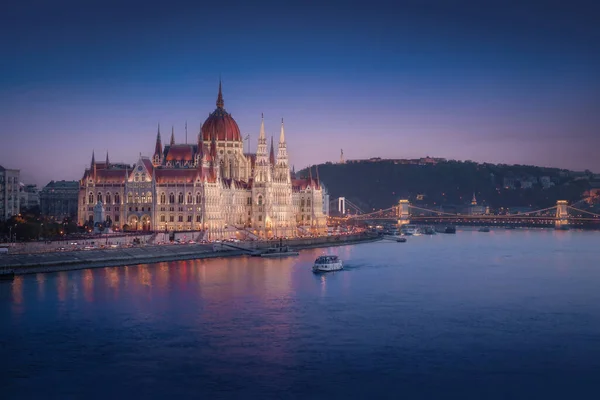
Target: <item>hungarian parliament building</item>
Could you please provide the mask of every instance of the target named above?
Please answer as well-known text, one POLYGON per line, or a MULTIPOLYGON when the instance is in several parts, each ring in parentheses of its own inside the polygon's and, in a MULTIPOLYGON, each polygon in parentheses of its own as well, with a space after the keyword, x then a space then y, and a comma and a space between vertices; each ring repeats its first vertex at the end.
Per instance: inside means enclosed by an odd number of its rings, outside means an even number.
POLYGON ((81 225, 99 223, 116 230, 175 231, 203 231, 209 239, 232 237, 232 232, 244 231, 252 237, 288 237, 312 234, 326 233, 326 216, 329 200, 317 174, 297 179, 289 164, 283 121, 276 152, 271 138, 269 152, 263 119, 261 123, 256 154, 244 153, 244 142, 237 123, 225 109, 220 83, 215 111, 203 122, 195 144, 176 144, 173 130, 168 144, 163 145, 159 126, 152 158, 140 155, 136 163, 131 165, 109 162, 108 153, 104 162, 97 162, 94 155, 80 182, 78 221, 81 225), (106 221, 94 221, 94 208, 102 205, 106 221))

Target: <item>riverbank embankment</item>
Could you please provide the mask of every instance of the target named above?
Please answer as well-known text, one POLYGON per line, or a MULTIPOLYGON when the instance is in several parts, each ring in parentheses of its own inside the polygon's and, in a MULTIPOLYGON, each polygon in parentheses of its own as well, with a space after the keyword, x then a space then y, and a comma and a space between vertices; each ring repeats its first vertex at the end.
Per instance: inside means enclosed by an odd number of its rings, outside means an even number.
MULTIPOLYGON (((0 257, 0 273, 13 273, 17 275, 35 273, 53 272, 84 269, 143 264, 209 258, 242 256, 248 254, 248 250, 256 250, 268 248, 280 243, 279 241, 261 241, 259 242, 244 242, 235 244, 239 249, 226 248, 226 244, 221 251, 214 251, 214 244, 159 245, 112 249, 98 249, 83 251, 73 251, 10 255, 0 257)), ((367 242, 378 240, 378 238, 363 234, 309 238, 287 239, 284 243, 298 250, 304 249, 345 245, 367 242)))

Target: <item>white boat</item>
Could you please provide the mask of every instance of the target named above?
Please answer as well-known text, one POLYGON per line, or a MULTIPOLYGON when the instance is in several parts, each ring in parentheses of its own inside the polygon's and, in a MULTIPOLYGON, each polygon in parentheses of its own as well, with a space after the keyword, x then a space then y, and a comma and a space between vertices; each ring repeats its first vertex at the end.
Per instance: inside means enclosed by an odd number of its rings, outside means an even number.
POLYGON ((402 235, 411 236, 419 236, 420 234, 420 232, 417 226, 416 225, 412 225, 408 224, 410 225, 404 225, 401 229, 401 231, 402 235))
POLYGON ((299 252, 293 250, 289 247, 288 246, 284 246, 282 247, 275 247, 269 248, 264 252, 259 255, 262 257, 280 257, 295 256, 299 255, 299 252))
POLYGON ((313 269, 313 272, 325 272, 343 270, 343 264, 341 260, 337 256, 333 255, 329 255, 327 256, 321 256, 316 259, 312 269, 313 269))

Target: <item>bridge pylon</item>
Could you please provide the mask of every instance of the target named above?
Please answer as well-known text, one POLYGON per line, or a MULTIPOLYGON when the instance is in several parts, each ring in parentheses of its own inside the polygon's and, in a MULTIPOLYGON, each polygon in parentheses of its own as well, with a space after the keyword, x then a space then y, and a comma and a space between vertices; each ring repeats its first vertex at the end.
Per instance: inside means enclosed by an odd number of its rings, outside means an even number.
POLYGON ((345 197, 339 197, 338 200, 338 212, 343 215, 347 214, 346 213, 346 202, 345 197))
POLYGON ((569 225, 568 202, 565 200, 557 200, 556 212, 555 229, 568 229, 569 225))
POLYGON ((399 227, 410 223, 410 204, 409 200, 401 199, 398 204, 397 208, 398 226, 399 227))

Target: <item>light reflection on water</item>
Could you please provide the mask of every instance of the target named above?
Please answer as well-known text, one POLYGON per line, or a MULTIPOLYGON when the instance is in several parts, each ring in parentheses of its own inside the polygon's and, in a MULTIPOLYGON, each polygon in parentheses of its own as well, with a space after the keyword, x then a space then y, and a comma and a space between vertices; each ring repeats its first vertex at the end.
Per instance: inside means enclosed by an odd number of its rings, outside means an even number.
POLYGON ((494 230, 490 234, 466 230, 453 235, 410 237, 407 243, 385 242, 302 251, 298 257, 279 259, 249 257, 213 259, 18 276, 12 283, 0 282, 0 324, 3 328, 2 360, 12 360, 1 376, 7 378, 2 398, 25 398, 43 395, 62 397, 156 397, 175 396, 191 398, 246 397, 257 398, 382 397, 387 393, 402 393, 409 397, 443 398, 449 391, 471 398, 569 396, 593 388, 600 361, 600 272, 597 245, 600 233, 512 230, 494 230), (312 274, 311 265, 320 254, 336 254, 345 262, 346 270, 327 274, 312 274))

